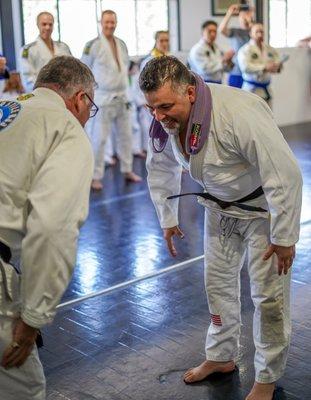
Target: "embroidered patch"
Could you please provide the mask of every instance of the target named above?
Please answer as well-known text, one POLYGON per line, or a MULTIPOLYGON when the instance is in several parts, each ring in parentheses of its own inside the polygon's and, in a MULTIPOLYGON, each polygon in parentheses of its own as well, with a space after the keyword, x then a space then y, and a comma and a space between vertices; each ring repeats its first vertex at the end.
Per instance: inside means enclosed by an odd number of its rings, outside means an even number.
POLYGON ((35 96, 33 95, 35 94, 29 93, 27 94, 19 95, 21 96, 17 97, 18 102, 19 101, 23 101, 28 99, 35 96))
POLYGON ((211 320, 214 325, 218 326, 222 326, 222 323, 220 315, 211 314, 211 320))
POLYGON ((90 50, 92 46, 92 42, 88 42, 90 43, 87 43, 83 51, 83 54, 88 55, 90 54, 90 50))
POLYGON ((206 51, 206 56, 210 57, 208 56, 210 56, 210 52, 208 51, 206 51))
POLYGON ((13 101, 0 101, 0 130, 1 130, 5 128, 11 124, 18 114, 22 106, 18 103, 13 101))
POLYGON ((190 149, 192 150, 196 150, 198 147, 200 142, 201 134, 201 124, 195 123, 194 123, 192 127, 190 138, 190 149))
POLYGON ((28 58, 29 53, 29 49, 28 48, 24 48, 22 54, 22 58, 28 58))
POLYGON ((269 53, 267 54, 269 58, 273 58, 274 56, 275 55, 271 52, 267 52, 269 53))
POLYGON ((255 53, 254 52, 251 56, 252 59, 257 59, 258 57, 259 56, 255 53))

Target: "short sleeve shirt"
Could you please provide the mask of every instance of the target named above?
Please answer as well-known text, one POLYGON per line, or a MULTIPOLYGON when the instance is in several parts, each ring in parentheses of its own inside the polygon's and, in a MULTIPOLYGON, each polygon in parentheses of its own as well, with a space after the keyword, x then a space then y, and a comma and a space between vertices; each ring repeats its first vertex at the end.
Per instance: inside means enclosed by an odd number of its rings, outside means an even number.
POLYGON ((238 65, 237 56, 238 50, 245 44, 250 40, 249 31, 244 29, 238 28, 230 28, 228 38, 229 36, 230 44, 231 48, 235 51, 235 55, 233 59, 233 61, 235 64, 234 68, 232 69, 231 74, 236 75, 241 75, 241 72, 238 65))

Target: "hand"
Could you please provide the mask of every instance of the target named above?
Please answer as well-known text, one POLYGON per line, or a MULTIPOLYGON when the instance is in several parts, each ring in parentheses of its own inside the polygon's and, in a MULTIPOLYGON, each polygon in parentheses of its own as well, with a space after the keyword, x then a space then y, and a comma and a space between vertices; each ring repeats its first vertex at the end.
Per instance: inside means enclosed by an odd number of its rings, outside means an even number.
POLYGON ((28 325, 19 318, 15 323, 13 330, 13 335, 12 342, 5 350, 2 358, 1 365, 6 369, 14 367, 19 367, 25 362, 27 358, 30 354, 37 337, 38 330, 28 325))
POLYGON ((231 15, 230 16, 234 15, 238 15, 240 10, 240 8, 238 4, 233 4, 228 8, 227 13, 227 15, 231 15))
POLYGON ((265 67, 265 71, 272 73, 276 73, 279 72, 280 68, 280 63, 272 62, 268 62, 265 67))
POLYGON ((287 247, 271 244, 268 248, 263 257, 264 261, 268 260, 272 255, 274 252, 277 256, 278 260, 278 274, 281 275, 283 271, 285 276, 292 265, 292 264, 295 257, 295 245, 287 247))
POLYGON ((165 241, 166 239, 168 249, 171 255, 174 257, 177 255, 177 252, 174 245, 173 240, 173 236, 176 235, 180 237, 182 239, 184 238, 184 234, 183 233, 178 226, 175 226, 175 227, 163 229, 163 234, 165 241))
POLYGON ((223 63, 228 63, 233 57, 235 53, 236 52, 232 49, 231 49, 227 51, 226 51, 223 56, 223 63))
POLYGON ((0 57, 0 71, 2 74, 5 70, 6 66, 6 58, 4 57, 0 57))

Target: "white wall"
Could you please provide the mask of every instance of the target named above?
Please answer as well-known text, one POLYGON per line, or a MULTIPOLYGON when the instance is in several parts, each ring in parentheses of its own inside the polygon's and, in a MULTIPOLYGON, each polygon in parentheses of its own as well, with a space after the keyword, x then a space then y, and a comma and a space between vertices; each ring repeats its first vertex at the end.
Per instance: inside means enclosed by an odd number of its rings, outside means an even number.
POLYGON ((273 106, 273 110, 277 123, 281 126, 311 121, 311 50, 299 48, 285 48, 280 50, 280 54, 290 54, 290 59, 284 65, 283 71, 279 75, 274 75, 272 80, 273 106))

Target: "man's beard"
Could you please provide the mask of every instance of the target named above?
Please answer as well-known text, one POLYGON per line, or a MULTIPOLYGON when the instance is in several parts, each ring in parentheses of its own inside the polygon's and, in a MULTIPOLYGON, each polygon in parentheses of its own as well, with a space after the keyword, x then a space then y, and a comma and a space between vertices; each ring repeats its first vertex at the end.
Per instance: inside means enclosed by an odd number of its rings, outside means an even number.
POLYGON ((178 135, 180 131, 180 124, 176 122, 174 122, 174 127, 172 128, 167 127, 165 124, 166 123, 161 122, 160 123, 162 127, 165 131, 167 133, 170 135, 178 135))

